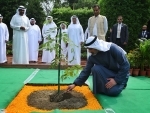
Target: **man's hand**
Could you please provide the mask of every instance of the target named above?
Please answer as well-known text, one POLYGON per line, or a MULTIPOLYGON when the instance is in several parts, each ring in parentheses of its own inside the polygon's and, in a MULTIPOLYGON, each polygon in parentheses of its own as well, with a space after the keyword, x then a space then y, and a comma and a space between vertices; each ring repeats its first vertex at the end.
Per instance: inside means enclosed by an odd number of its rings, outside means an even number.
POLYGON ((26 28, 21 26, 20 29, 22 30, 26 30, 24 29, 26 28))
POLYGON ((5 44, 6 43, 9 41, 5 40, 5 44))
POLYGON ((85 42, 80 42, 81 47, 84 43, 85 42))
POLYGON ((66 47, 68 47, 68 43, 66 43, 66 47))
POLYGON ((69 85, 67 89, 67 92, 71 91, 73 91, 71 90, 75 88, 75 84, 71 84, 73 85, 69 85))
POLYGON ((109 89, 116 85, 117 84, 115 80, 113 78, 109 78, 107 79, 108 81, 105 86, 106 86, 107 89, 109 89))

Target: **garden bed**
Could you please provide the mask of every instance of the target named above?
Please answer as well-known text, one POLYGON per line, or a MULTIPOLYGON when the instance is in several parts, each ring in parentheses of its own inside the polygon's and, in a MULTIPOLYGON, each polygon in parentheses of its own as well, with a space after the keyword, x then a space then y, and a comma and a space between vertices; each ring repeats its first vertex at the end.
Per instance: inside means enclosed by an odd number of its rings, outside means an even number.
MULTIPOLYGON (((90 90, 88 86, 77 87, 72 91, 63 99, 60 101, 56 101, 51 102, 50 99, 51 99, 51 95, 57 92, 57 90, 58 86, 45 85, 41 86, 33 86, 25 85, 23 88, 10 104, 8 106, 5 110, 9 113, 27 113, 35 111, 38 112, 46 112, 51 111, 56 109, 67 110, 77 110, 75 109, 81 110, 85 110, 83 109, 90 110, 99 110, 103 108, 101 106, 90 90)), ((60 93, 64 92, 66 90, 67 86, 61 86, 60 89, 60 93)))

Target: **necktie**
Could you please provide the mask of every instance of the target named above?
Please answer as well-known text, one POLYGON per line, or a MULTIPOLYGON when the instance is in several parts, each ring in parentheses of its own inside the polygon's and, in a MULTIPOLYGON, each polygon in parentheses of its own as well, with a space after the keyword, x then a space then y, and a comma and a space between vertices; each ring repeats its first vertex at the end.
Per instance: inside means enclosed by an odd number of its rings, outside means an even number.
POLYGON ((142 36, 144 37, 145 30, 144 32, 143 30, 142 36))

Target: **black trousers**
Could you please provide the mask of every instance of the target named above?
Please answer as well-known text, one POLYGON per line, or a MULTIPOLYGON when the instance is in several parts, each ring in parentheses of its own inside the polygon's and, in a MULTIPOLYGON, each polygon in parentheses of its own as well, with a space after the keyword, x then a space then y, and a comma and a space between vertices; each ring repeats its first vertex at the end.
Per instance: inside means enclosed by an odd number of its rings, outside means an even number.
POLYGON ((124 46, 121 42, 121 39, 120 38, 116 38, 116 40, 115 44, 117 44, 119 46, 123 49, 125 49, 125 44, 124 46))

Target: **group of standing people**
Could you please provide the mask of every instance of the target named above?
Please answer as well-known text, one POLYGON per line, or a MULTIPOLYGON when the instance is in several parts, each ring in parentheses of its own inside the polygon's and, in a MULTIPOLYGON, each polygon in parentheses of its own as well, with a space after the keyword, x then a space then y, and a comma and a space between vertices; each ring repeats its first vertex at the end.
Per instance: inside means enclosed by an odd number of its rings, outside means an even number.
POLYGON ((93 6, 93 8, 94 16, 90 17, 88 21, 88 32, 85 32, 89 34, 89 36, 95 35, 100 39, 105 41, 112 42, 116 44, 122 48, 125 49, 126 44, 127 45, 129 34, 128 30, 128 26, 127 25, 123 23, 123 18, 120 14, 117 18, 117 23, 113 25, 113 26, 110 30, 111 33, 109 34, 108 38, 104 38, 106 37, 106 34, 108 29, 108 25, 107 18, 104 16, 100 15, 100 7, 97 5, 93 6))
MULTIPOLYGON (((82 26, 79 21, 78 17, 74 14, 71 18, 71 22, 68 27, 64 22, 60 26, 62 34, 65 33, 68 35, 69 41, 68 43, 65 43, 62 39, 61 44, 62 51, 63 56, 67 58, 68 64, 69 65, 80 65, 81 63, 81 47, 85 41, 90 36, 96 36, 101 40, 112 42, 124 49, 127 44, 128 40, 129 33, 128 32, 128 27, 127 25, 123 23, 123 17, 118 15, 117 19, 117 23, 113 25, 114 26, 110 29, 110 33, 106 40, 106 37, 105 39, 108 28, 108 24, 106 16, 100 15, 100 8, 98 5, 94 5, 93 8, 94 16, 90 17, 88 21, 88 25, 86 30, 84 34, 84 32, 82 26)), ((26 15, 26 8, 23 6, 19 6, 16 13, 12 18, 10 22, 10 25, 13 30, 13 45, 12 49, 13 55, 12 63, 15 64, 29 64, 30 62, 34 62, 34 63, 38 61, 38 54, 39 44, 40 44, 42 40, 42 36, 43 36, 43 43, 45 43, 48 41, 48 37, 55 40, 56 37, 58 33, 57 28, 57 26, 53 20, 53 16, 47 16, 46 18, 46 22, 43 26, 42 30, 42 34, 40 29, 38 25, 36 25, 36 20, 33 18, 30 19, 30 21, 26 15)), ((2 26, 3 26, 5 33, 1 30, 3 36, 4 37, 0 39, 5 41, 5 43, 1 44, 2 47, 5 48, 0 51, 1 57, 0 63, 3 63, 7 61, 6 54, 6 41, 7 42, 9 38, 9 34, 7 26, 3 23, 1 22, 2 26), (5 46, 2 45, 4 44, 5 46)), ((52 51, 48 51, 45 49, 43 49, 42 58, 42 62, 45 63, 51 63, 55 58, 56 54, 54 50, 52 51)), ((149 32, 142 30, 145 31, 141 34, 139 34, 139 37, 149 37, 149 32)), ((54 40, 52 44, 51 42, 51 46, 54 46, 56 42, 54 40)), ((91 55, 87 50, 87 56, 91 55)), ((2 22, 2 15, 0 15, 0 19, 2 22)), ((143 26, 143 30, 146 27, 148 26, 143 26)))
MULTIPOLYGON (((44 40, 43 44, 49 41, 49 37, 50 38, 52 42, 51 41, 50 45, 48 44, 45 46, 51 46, 51 48, 54 48, 55 44, 58 40, 57 40, 56 36, 60 34, 57 34, 61 31, 62 36, 61 39, 61 49, 62 59, 66 59, 68 63, 68 65, 80 65, 81 59, 81 45, 83 44, 84 40, 84 34, 83 29, 79 21, 77 16, 73 15, 71 18, 71 22, 67 28, 67 25, 64 23, 63 22, 60 26, 60 29, 62 30, 58 31, 57 30, 57 26, 53 20, 53 18, 52 16, 48 16, 46 19, 46 21, 42 29, 42 33, 44 40), (65 37, 68 37, 68 41, 65 41, 65 37)), ((44 63, 50 63, 54 60, 56 56, 55 49, 51 50, 47 50, 46 47, 44 50, 43 48, 42 61, 44 63)))
MULTIPOLYGON (((26 8, 23 6, 19 6, 16 13, 12 18, 10 22, 10 25, 13 30, 13 42, 12 51, 13 55, 12 62, 14 64, 29 64, 30 62, 34 63, 38 61, 38 56, 39 44, 42 40, 42 35, 43 37, 43 44, 44 44, 49 41, 49 38, 52 39, 51 45, 49 46, 54 47, 56 42, 56 37, 58 33, 57 28, 57 26, 53 20, 53 16, 48 16, 47 15, 45 25, 44 23, 42 30, 42 34, 38 25, 36 25, 36 20, 33 18, 29 19, 26 15, 26 8)), ((84 34, 83 29, 81 25, 77 16, 73 15, 71 18, 71 22, 67 29, 67 25, 63 22, 60 26, 62 37, 63 38, 63 33, 67 34, 68 39, 68 43, 64 42, 62 38, 61 40, 61 49, 62 47, 61 53, 63 54, 64 58, 64 60, 67 56, 68 65, 80 65, 81 59, 81 45, 83 44, 84 40, 84 34)), ((0 52, 1 54, 0 55, 5 57, 6 58, 1 57, 1 59, 2 59, 0 63, 4 63, 7 62, 6 51, 6 43, 8 41, 9 35, 8 29, 6 24, 2 23, 3 27, 1 31, 4 37, 1 38, 1 40, 5 41, 5 43, 1 41, 4 45, 0 44, 4 49, 1 48, 0 52)), ((42 59, 42 63, 50 63, 55 59, 56 55, 55 50, 48 50, 46 49, 48 45, 44 45, 46 46, 44 50, 43 48, 42 59)), ((2 20, 2 16, 1 14, 0 19, 1 20, 2 20)))

